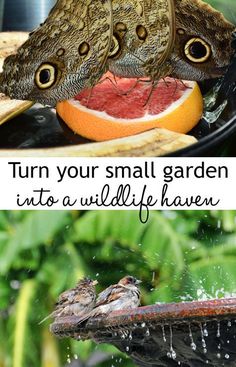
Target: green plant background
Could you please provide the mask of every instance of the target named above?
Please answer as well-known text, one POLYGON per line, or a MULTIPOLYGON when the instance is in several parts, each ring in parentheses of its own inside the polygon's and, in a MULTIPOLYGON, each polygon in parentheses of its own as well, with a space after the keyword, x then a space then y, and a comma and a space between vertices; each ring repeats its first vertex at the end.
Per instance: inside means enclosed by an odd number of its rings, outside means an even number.
POLYGON ((88 366, 88 360, 93 356, 98 367, 121 366, 130 367, 134 364, 114 348, 106 345, 98 347, 91 342, 76 342, 72 340, 57 340, 48 331, 50 320, 41 325, 37 324, 53 310, 53 306, 60 292, 75 285, 77 279, 85 275, 98 279, 99 283, 98 291, 119 279, 126 274, 133 274, 142 280, 142 305, 157 303, 217 297, 234 294, 236 287, 236 211, 182 211, 152 212, 150 219, 146 225, 140 223, 137 212, 123 212, 93 211, 89 212, 63 211, 50 212, 44 211, 7 211, 0 214, 0 367, 66 367, 68 358, 72 361, 77 356, 77 367, 88 366), (98 363, 98 357, 105 361, 98 363))
POLYGON ((236 23, 236 1, 234 0, 206 0, 206 2, 207 2, 217 9, 224 13, 224 14, 227 18, 229 20, 234 23, 236 23))
MULTIPOLYGON (((99 280, 98 292, 128 273, 133 274, 142 279, 142 305, 158 302, 167 302, 218 297, 234 294, 236 290, 236 211, 211 212, 203 211, 153 212, 149 221, 146 225, 139 223, 137 212, 30 212, 0 212, 0 367, 60 367, 69 366, 69 361, 76 362, 72 367, 81 367, 92 366, 91 357, 95 361, 93 365, 99 367, 117 366, 132 367, 133 363, 114 348, 106 345, 97 347, 93 342, 78 343, 72 340, 57 340, 49 332, 49 321, 41 325, 37 323, 53 310, 53 305, 60 292, 74 285, 79 277, 88 275, 99 280)), ((236 23, 236 0, 208 0, 209 3, 224 13, 229 20, 236 23)))

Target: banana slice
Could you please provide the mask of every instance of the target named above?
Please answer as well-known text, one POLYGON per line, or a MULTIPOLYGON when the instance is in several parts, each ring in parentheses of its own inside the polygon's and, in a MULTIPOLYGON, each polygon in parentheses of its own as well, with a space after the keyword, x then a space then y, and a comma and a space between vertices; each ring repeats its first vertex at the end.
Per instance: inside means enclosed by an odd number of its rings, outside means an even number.
POLYGON ((35 157, 112 157, 152 157, 165 155, 188 146, 197 142, 197 141, 193 136, 172 132, 168 130, 156 128, 152 130, 128 137, 97 143, 90 143, 65 147, 42 149, 0 150, 0 157, 2 156, 35 157))

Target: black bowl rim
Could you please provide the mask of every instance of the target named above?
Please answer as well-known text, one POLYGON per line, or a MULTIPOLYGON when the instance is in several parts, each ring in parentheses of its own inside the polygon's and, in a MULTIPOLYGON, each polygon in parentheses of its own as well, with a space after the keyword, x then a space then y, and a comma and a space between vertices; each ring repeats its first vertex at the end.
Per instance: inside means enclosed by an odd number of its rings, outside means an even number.
POLYGON ((188 157, 201 156, 206 150, 210 150, 211 148, 215 148, 215 146, 225 140, 232 134, 236 131, 236 115, 235 115, 226 123, 215 131, 209 134, 201 139, 197 142, 185 148, 181 149, 169 154, 165 155, 167 157, 188 157))

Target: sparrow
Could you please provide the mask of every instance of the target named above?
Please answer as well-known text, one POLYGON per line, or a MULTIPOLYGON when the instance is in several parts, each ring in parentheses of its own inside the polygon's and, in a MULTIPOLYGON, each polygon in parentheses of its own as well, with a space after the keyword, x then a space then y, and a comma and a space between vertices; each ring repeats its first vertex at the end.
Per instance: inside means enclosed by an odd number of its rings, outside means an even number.
POLYGON ((86 315, 80 319, 78 324, 90 318, 101 316, 105 316, 114 311, 125 309, 132 309, 138 307, 140 304, 140 292, 139 285, 141 281, 132 276, 125 276, 116 284, 110 286, 99 294, 95 305, 94 309, 86 315))
POLYGON ((61 293, 55 305, 55 310, 49 315, 40 322, 40 324, 50 317, 56 318, 63 316, 69 316, 73 315, 77 316, 81 316, 88 313, 94 308, 96 299, 96 292, 95 287, 98 283, 97 280, 93 281, 92 279, 85 277, 79 281, 75 287, 65 291, 61 293))

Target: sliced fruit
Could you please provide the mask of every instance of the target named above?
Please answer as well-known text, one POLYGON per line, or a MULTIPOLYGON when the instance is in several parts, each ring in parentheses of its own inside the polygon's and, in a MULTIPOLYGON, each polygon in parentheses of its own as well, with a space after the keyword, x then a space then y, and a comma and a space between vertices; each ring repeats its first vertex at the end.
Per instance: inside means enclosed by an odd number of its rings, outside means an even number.
POLYGON ((11 100, 9 98, 2 94, 0 94, 0 125, 18 115, 23 112, 27 109, 31 107, 33 103, 29 101, 11 100))
POLYGON ((36 157, 111 157, 153 157, 168 154, 180 149, 184 148, 197 142, 197 141, 193 136, 177 133, 161 128, 157 128, 149 131, 128 137, 121 138, 103 142, 96 142, 74 145, 65 147, 36 149, 4 150, 0 150, 0 157, 36 157))
POLYGON ((198 122, 201 117, 203 110, 203 99, 199 88, 196 82, 184 81, 179 81, 169 78, 159 82, 156 88, 152 90, 152 86, 146 81, 137 81, 136 79, 118 78, 112 82, 113 77, 109 74, 106 74, 104 80, 91 90, 85 90, 73 99, 61 102, 57 104, 57 111, 59 115, 70 128, 76 133, 91 140, 100 141, 108 140, 132 135, 158 127, 181 133, 186 133, 192 129, 198 122))

